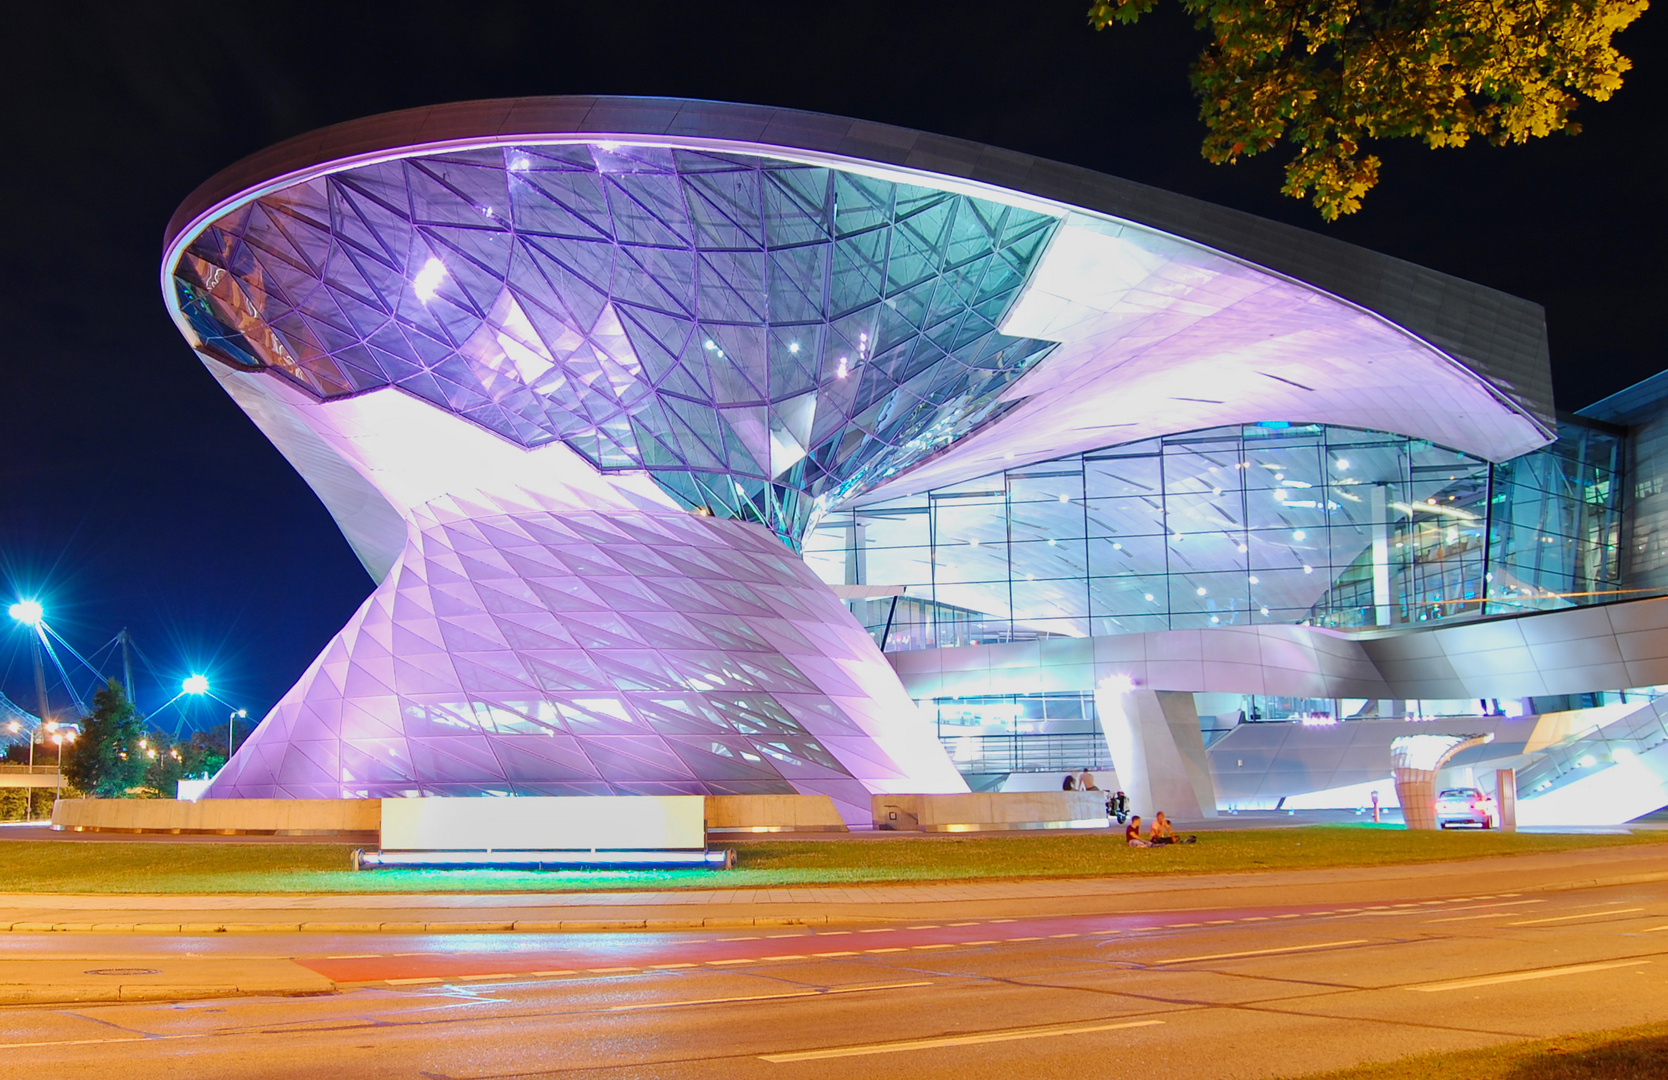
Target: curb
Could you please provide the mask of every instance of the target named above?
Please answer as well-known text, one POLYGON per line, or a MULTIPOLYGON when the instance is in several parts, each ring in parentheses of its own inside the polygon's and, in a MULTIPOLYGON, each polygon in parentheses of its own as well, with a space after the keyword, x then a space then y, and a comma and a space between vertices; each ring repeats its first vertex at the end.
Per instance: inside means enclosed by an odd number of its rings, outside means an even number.
POLYGON ((301 989, 266 988, 243 989, 233 985, 191 984, 142 984, 101 987, 75 987, 0 985, 0 1006, 82 1004, 196 1000, 248 996, 276 996, 285 997, 318 996, 336 993, 339 987, 333 983, 328 989, 316 987, 301 989))
MULTIPOLYGON (((613 931, 652 931, 855 925, 907 921, 914 916, 872 917, 809 915, 805 916, 716 917, 697 919, 545 920, 488 921, 290 922, 254 923, 245 922, 139 923, 21 922, 0 925, 0 932, 23 933, 145 933, 198 935, 266 933, 574 933, 613 931)), ((5 988, 0 986, 0 1003, 5 1002, 5 988)))

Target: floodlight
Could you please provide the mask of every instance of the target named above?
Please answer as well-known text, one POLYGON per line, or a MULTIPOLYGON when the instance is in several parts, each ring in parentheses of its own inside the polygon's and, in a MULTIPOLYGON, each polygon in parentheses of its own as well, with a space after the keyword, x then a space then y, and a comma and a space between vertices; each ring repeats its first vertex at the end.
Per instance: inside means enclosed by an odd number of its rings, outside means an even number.
POLYGON ((11 617, 27 626, 36 627, 43 621, 44 613, 42 606, 36 600, 24 600, 10 605, 9 612, 11 617))
POLYGON ((188 694, 199 695, 208 694, 210 687, 209 681, 204 675, 194 674, 186 678, 182 684, 182 692, 188 694))
POLYGON ((1101 681, 1101 688, 1118 693, 1127 693, 1135 689, 1135 680, 1127 674, 1113 674, 1101 681))

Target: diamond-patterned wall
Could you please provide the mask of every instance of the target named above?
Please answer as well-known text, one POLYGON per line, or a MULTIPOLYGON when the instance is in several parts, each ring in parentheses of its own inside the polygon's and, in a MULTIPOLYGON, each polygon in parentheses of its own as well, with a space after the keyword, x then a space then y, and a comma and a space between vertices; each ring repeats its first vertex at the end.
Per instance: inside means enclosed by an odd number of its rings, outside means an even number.
POLYGON ((529 447, 560 439, 602 469, 645 469, 689 508, 765 524, 796 547, 821 495, 829 506, 914 463, 995 414, 998 395, 1053 346, 995 331, 1055 225, 1049 216, 973 197, 771 158, 601 143, 496 148, 375 163, 295 184, 229 211, 202 231, 174 270, 179 305, 211 356, 246 370, 267 367, 327 400, 391 384, 529 447))
POLYGON ((966 790, 869 637, 808 567, 757 526, 675 512, 589 512, 563 508, 510 512, 446 497, 417 510, 401 561, 215 780, 210 797, 310 798, 493 795, 721 794, 797 793, 830 795, 848 821, 868 823, 870 790, 966 790))

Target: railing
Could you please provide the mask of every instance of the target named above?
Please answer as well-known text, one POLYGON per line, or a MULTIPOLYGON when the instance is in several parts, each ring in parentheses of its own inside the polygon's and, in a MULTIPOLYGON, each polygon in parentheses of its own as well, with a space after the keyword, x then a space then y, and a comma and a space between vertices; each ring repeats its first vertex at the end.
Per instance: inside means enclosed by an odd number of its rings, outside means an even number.
POLYGON ((1085 768, 1092 770, 1111 770, 1112 764, 1105 739, 1097 734, 953 735, 940 730, 940 740, 960 771, 969 774, 1019 773, 1078 772, 1085 768))
POLYGON ((1533 764, 1519 771, 1517 782, 1519 797, 1528 798, 1544 793, 1564 780, 1602 763, 1617 761, 1617 751, 1639 755, 1668 742, 1668 696, 1642 705, 1639 709, 1608 725, 1579 733, 1547 748, 1533 764))
POLYGON ((39 764, 32 766, 26 764, 0 763, 0 775, 54 775, 59 771, 56 765, 45 765, 39 764))

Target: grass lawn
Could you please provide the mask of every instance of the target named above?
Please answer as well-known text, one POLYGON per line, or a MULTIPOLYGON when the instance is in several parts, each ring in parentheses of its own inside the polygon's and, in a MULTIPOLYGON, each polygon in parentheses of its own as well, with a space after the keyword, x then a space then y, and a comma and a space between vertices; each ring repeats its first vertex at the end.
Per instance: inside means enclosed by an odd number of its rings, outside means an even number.
POLYGON ((1193 873, 1414 863, 1668 841, 1658 833, 1589 835, 1422 832, 1354 824, 1275 829, 1222 830, 1203 833, 1196 845, 1142 850, 1125 848, 1118 835, 1053 834, 1013 837, 924 837, 845 841, 764 841, 739 844, 737 869, 728 872, 688 871, 639 872, 351 871, 348 846, 339 844, 173 843, 154 841, 0 841, 0 892, 145 893, 519 891, 766 887, 846 883, 1193 873))
POLYGON ((1307 1076, 1301 1080, 1657 1080, 1668 1075, 1668 1024, 1650 1025, 1589 1033, 1486 1049, 1415 1056, 1397 1061, 1307 1076))

